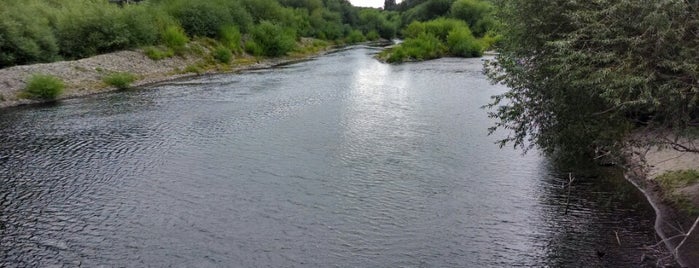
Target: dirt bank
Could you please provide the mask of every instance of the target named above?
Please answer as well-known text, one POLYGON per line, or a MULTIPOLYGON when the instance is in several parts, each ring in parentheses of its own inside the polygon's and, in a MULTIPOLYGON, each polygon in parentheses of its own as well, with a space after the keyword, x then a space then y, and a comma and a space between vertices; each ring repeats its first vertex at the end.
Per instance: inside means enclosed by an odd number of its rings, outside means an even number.
MULTIPOLYGON (((658 245, 665 245, 683 267, 699 267, 699 219, 695 219, 680 211, 666 201, 666 195, 671 194, 661 188, 657 180, 658 176, 670 171, 686 170, 690 169, 699 170, 699 154, 679 151, 669 148, 663 149, 653 149, 637 153, 630 162, 635 163, 627 174, 627 178, 633 183, 644 193, 657 213, 655 227, 662 241, 658 245)), ((699 183, 675 189, 674 192, 686 195, 695 207, 699 207, 699 183)))

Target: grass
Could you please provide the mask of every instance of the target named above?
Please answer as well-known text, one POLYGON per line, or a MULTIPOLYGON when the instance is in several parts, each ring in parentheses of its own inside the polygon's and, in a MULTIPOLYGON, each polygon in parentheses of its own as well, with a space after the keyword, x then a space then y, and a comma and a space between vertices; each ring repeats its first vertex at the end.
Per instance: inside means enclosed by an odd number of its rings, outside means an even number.
POLYGON ((678 189, 699 183, 699 171, 693 170, 681 170, 677 171, 669 171, 657 177, 656 180, 662 189, 665 200, 682 211, 692 216, 696 216, 699 215, 699 208, 694 206, 688 196, 678 192, 678 189))
POLYGON ((164 48, 153 46, 149 46, 144 48, 144 54, 149 58, 156 61, 174 56, 175 53, 173 49, 168 48, 164 48))
POLYGON ((127 89, 131 87, 131 83, 132 83, 136 80, 136 76, 134 74, 127 72, 118 72, 107 75, 103 79, 103 81, 107 84, 115 87, 119 89, 127 89))
POLYGON ((39 74, 35 74, 30 77, 22 95, 32 99, 51 100, 55 99, 64 91, 65 85, 63 81, 55 76, 39 74))
POLYGON ((212 51, 212 55, 213 57, 217 62, 226 64, 230 63, 230 62, 233 57, 231 50, 226 47, 221 46, 216 48, 212 51))

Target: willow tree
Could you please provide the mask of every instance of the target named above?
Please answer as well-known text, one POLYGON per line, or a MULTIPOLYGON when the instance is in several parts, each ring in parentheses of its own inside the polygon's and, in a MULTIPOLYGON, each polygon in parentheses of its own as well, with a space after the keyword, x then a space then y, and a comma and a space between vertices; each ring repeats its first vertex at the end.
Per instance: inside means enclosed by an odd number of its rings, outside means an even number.
POLYGON ((564 0, 504 0, 498 2, 506 33, 500 55, 486 66, 486 72, 492 81, 509 86, 510 91, 494 97, 490 105, 490 115, 498 120, 491 130, 506 130, 510 134, 500 141, 501 145, 511 144, 526 149, 537 147, 548 153, 606 155, 628 146, 630 142, 646 144, 668 144, 680 149, 687 149, 665 137, 682 135, 689 128, 697 125, 699 117, 699 20, 696 0, 602 0, 586 1, 564 0), (664 133, 654 138, 634 139, 632 133, 640 128, 645 128, 645 133, 664 133))

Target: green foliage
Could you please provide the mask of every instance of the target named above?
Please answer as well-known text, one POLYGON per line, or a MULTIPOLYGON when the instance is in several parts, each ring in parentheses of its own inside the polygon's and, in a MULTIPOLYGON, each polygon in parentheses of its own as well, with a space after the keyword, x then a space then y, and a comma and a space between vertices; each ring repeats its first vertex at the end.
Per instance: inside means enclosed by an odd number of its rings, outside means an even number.
POLYGON ((202 66, 195 64, 191 65, 189 65, 182 71, 185 73, 194 73, 199 75, 200 74, 204 73, 204 68, 203 70, 202 66))
POLYGON ((30 77, 25 88, 23 93, 28 97, 33 99, 52 100, 56 99, 63 91, 65 86, 62 80, 54 76, 49 75, 35 74, 30 77))
POLYGON ((366 39, 371 41, 375 41, 381 38, 377 31, 373 30, 371 31, 369 31, 366 35, 366 39))
POLYGON ((144 48, 144 54, 149 58, 153 60, 159 60, 171 57, 175 54, 173 50, 168 48, 164 48, 153 46, 149 46, 144 48))
POLYGON ((51 61, 59 58, 57 41, 50 26, 50 21, 45 17, 46 7, 35 1, 29 1, 24 4, 7 5, 3 2, 3 8, 0 8, 0 68, 19 64, 23 64, 47 61, 51 61))
POLYGON ((232 51, 237 53, 241 51, 241 44, 242 36, 239 30, 236 26, 226 25, 221 28, 219 32, 219 41, 227 48, 232 51))
POLYGON ((127 72, 115 72, 103 77, 103 81, 107 84, 115 87, 119 89, 126 89, 130 88, 131 84, 132 83, 136 80, 136 76, 134 74, 127 72))
POLYGON ((390 54, 386 57, 386 61, 393 63, 411 60, 419 60, 417 61, 433 59, 444 56, 446 53, 447 49, 441 41, 435 35, 423 33, 416 38, 406 39, 401 45, 396 47, 391 51, 387 52, 390 54))
POLYGON ((231 59, 232 59, 233 55, 230 49, 226 47, 221 46, 216 48, 212 51, 212 55, 214 59, 221 63, 226 63, 224 64, 230 63, 231 59))
POLYGON ((326 40, 346 40, 358 42, 366 37, 370 40, 395 37, 401 20, 400 13, 353 7, 347 0, 203 0, 199 1, 179 0, 151 0, 122 6, 111 4, 105 0, 25 0, 4 0, 0 9, 0 67, 62 59, 76 59, 126 49, 143 47, 146 55, 153 59, 160 59, 186 53, 208 54, 208 50, 191 43, 190 38, 196 39, 202 37, 215 38, 234 53, 239 53, 243 43, 246 50, 258 55, 274 56, 283 55, 293 49, 297 36, 314 37, 326 40))
POLYGON ((449 11, 454 0, 427 0, 411 8, 404 13, 403 19, 406 24, 413 21, 426 21, 435 19, 446 15, 449 11))
POLYGON ((268 21, 264 21, 252 28, 252 34, 254 42, 262 48, 262 54, 266 56, 274 57, 286 55, 289 52, 296 46, 296 37, 294 31, 290 29, 285 29, 278 25, 268 21))
POLYGON ((245 42, 245 51, 250 54, 254 56, 263 56, 264 54, 264 50, 258 43, 253 40, 249 40, 245 42))
POLYGON ((365 36, 358 30, 354 30, 350 32, 346 39, 346 42, 351 44, 363 42, 365 41, 365 36))
POLYGON ((168 26, 161 34, 161 40, 164 45, 176 52, 181 53, 185 49, 189 39, 182 28, 178 26, 168 26))
POLYGON ((225 25, 229 24, 233 19, 229 11, 218 5, 213 1, 179 1, 174 5, 172 13, 180 23, 187 34, 191 36, 216 37, 220 28, 225 25))
POLYGON ((466 57, 478 57, 482 56, 483 50, 481 43, 475 38, 467 27, 463 27, 454 29, 449 32, 447 38, 447 44, 450 54, 455 56, 466 57))
POLYGON ((143 6, 131 5, 121 8, 106 2, 75 2, 67 2, 56 21, 56 34, 58 38, 62 54, 72 58, 81 58, 103 53, 155 43, 158 30, 152 16, 143 6))
POLYGON ((479 36, 483 36, 491 29, 495 27, 495 21, 493 15, 495 8, 490 2, 481 0, 458 0, 450 7, 450 15, 454 18, 462 20, 468 23, 469 27, 473 30, 474 35, 479 36))
POLYGON ((470 30, 468 26, 464 21, 453 19, 440 18, 438 19, 429 21, 423 23, 424 25, 425 32, 434 35, 445 42, 449 33, 457 29, 464 29, 464 31, 468 31, 470 34, 470 30))
POLYGON ((699 172, 695 170, 680 170, 676 171, 669 171, 657 177, 656 180, 662 188, 664 200, 674 205, 684 212, 694 216, 699 215, 699 208, 695 207, 687 195, 678 192, 678 189, 699 183, 699 172))
POLYGON ((396 34, 397 30, 397 23, 392 22, 387 18, 386 14, 379 11, 375 9, 364 9, 359 12, 359 20, 360 28, 362 31, 367 33, 372 31, 376 31, 382 38, 389 39, 394 38, 396 34))
POLYGON ((639 146, 662 142, 664 138, 636 140, 629 134, 640 127, 650 131, 672 133, 696 124, 698 112, 699 87, 695 81, 699 81, 699 39, 695 38, 699 20, 695 1, 675 1, 665 0, 649 2, 637 1, 564 1, 525 0, 503 2, 501 17, 507 27, 503 28, 505 37, 497 60, 489 64, 487 71, 492 81, 507 85, 511 90, 493 98, 491 116, 498 120, 492 129, 502 129, 510 134, 500 142, 526 148, 538 147, 549 153, 553 152, 586 154, 591 156, 606 155, 618 156, 629 143, 639 146))
POLYGON ((480 57, 492 40, 480 40, 475 38, 472 34, 468 26, 464 21, 453 19, 440 18, 435 20, 424 22, 414 22, 410 24, 403 30, 403 34, 406 38, 404 43, 400 44, 396 49, 386 52, 388 55, 383 57, 389 62, 401 62, 407 60, 423 60, 446 56, 471 57, 480 57), (434 45, 435 41, 440 45, 434 45))

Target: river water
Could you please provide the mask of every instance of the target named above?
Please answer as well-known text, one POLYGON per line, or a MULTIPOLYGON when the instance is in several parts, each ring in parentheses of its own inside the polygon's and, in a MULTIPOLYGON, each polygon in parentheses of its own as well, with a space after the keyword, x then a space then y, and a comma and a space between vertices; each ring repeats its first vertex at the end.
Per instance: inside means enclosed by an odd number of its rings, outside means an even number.
POLYGON ((528 154, 493 144, 501 133, 489 137, 486 130, 493 122, 480 107, 506 88, 490 85, 481 72, 482 59, 445 59, 399 65, 382 64, 371 57, 378 50, 368 47, 357 47, 307 61, 272 69, 201 77, 161 84, 138 90, 64 101, 57 104, 1 110, 0 131, 0 267, 50 266, 173 267, 510 267, 514 266, 589 267, 633 267, 640 259, 639 247, 655 243, 652 210, 639 193, 617 174, 555 164, 533 151, 528 154), (565 187, 571 171, 575 171, 570 195, 565 187))

